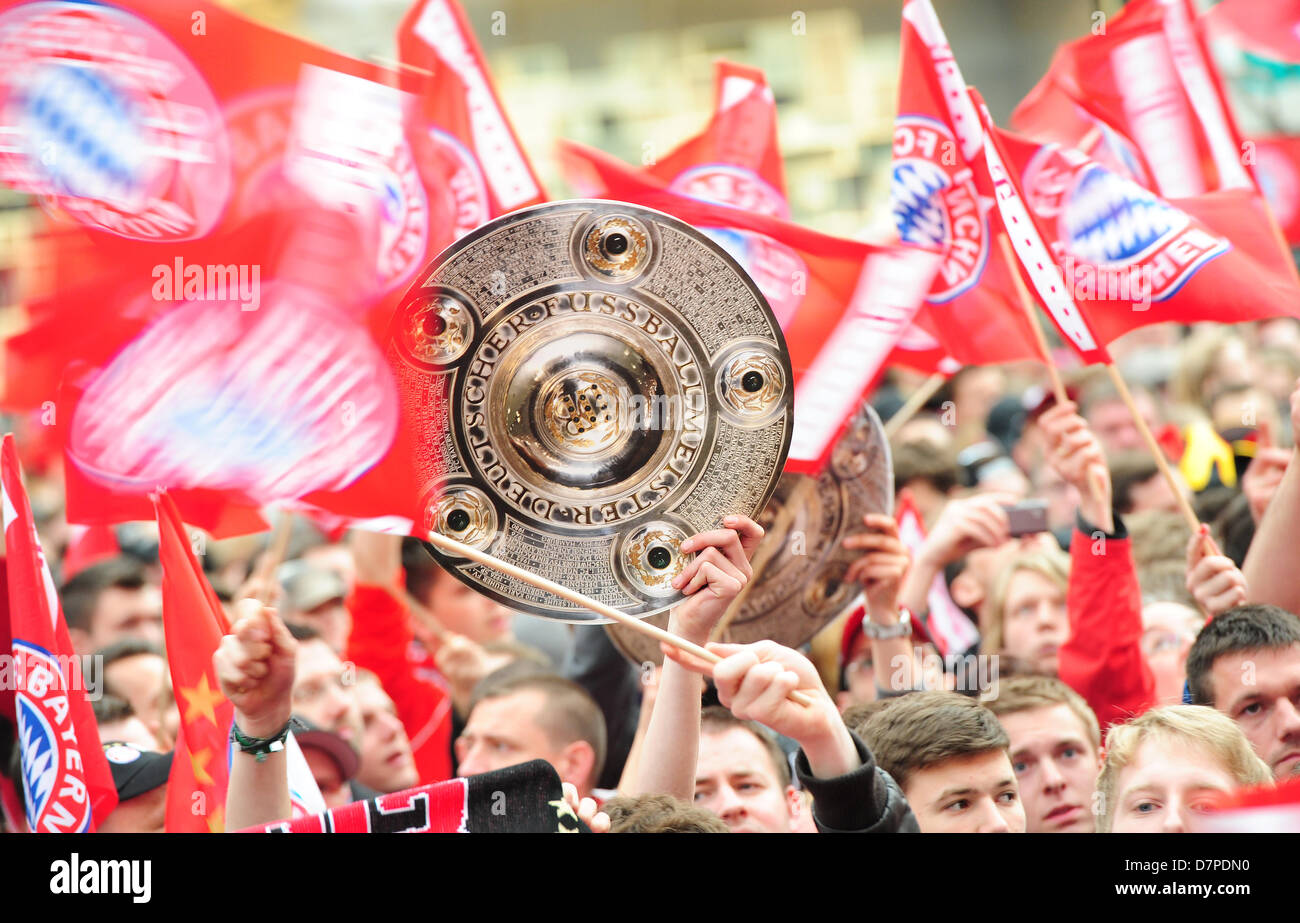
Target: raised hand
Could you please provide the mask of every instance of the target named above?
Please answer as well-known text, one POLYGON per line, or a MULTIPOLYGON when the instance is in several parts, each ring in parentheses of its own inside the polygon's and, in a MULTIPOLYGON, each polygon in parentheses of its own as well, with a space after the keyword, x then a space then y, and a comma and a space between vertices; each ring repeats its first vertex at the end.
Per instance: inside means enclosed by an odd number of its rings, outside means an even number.
POLYGON ((899 537, 897 524, 890 515, 868 514, 863 517, 865 525, 872 531, 848 536, 842 541, 846 547, 865 552, 859 559, 851 564, 845 574, 844 581, 863 584, 869 614, 877 620, 898 612, 898 596, 911 559, 908 550, 899 537))
POLYGON ((749 561, 764 534, 763 528, 749 518, 742 516, 727 516, 723 521, 725 528, 698 533, 681 542, 680 550, 684 553, 694 553, 695 557, 671 583, 688 598, 672 611, 670 631, 701 644, 753 574, 749 561))
POLYGON ((465 714, 474 688, 488 672, 488 656, 483 647, 467 637, 457 634, 447 634, 441 641, 434 656, 435 664, 448 683, 453 703, 461 714, 465 714))
POLYGON ((798 652, 766 639, 749 645, 709 643, 708 650, 724 658, 716 664, 709 664, 674 647, 662 645, 665 656, 689 670, 713 677, 720 701, 740 719, 756 721, 801 743, 816 777, 841 776, 860 765, 860 760, 833 700, 822 684, 815 667, 798 652), (800 689, 812 703, 803 704, 790 698, 790 693, 800 689))
POLYGON ((1075 487, 1080 497, 1080 512, 1086 520, 1110 533, 1114 528, 1111 510, 1112 486, 1104 453, 1099 442, 1077 410, 1073 401, 1054 406, 1039 417, 1039 424, 1049 440, 1048 462, 1063 480, 1075 487))
POLYGON ((1203 611, 1212 619, 1229 609, 1247 603, 1247 584, 1244 576, 1231 559, 1222 554, 1209 536, 1207 527, 1203 526, 1190 537, 1187 549, 1187 588, 1203 611))
POLYGON ((251 737, 266 737, 274 735, 288 722, 291 712, 291 696, 295 673, 297 643, 274 610, 253 599, 241 599, 237 606, 237 615, 230 634, 223 637, 213 657, 213 665, 222 692, 236 709, 235 721, 243 733, 251 737))
POLYGON ((990 493, 948 501, 917 555, 937 570, 979 548, 995 547, 1010 540, 1009 524, 1006 512, 1002 507, 1003 503, 1013 502, 1014 498, 990 493))

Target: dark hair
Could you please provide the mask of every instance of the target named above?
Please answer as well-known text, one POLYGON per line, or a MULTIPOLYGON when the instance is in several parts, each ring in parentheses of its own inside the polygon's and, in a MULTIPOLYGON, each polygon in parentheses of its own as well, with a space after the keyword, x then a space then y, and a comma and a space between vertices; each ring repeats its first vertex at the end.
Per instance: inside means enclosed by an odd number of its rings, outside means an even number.
POLYGON ((1300 643, 1300 619, 1280 607, 1264 604, 1248 604, 1230 609, 1203 626, 1188 654, 1186 662, 1187 681, 1193 704, 1214 706, 1215 696, 1210 679, 1211 670, 1218 657, 1234 653, 1284 649, 1300 643))
POLYGON ((1241 569, 1256 532, 1256 525, 1250 509, 1248 498, 1243 494, 1238 494, 1220 512, 1213 522, 1213 529, 1219 536, 1223 553, 1241 569))
POLYGON ((842 712, 841 717, 846 727, 862 736, 862 730, 867 721, 875 714, 892 703, 893 697, 878 698, 870 702, 862 703, 857 703, 848 707, 842 712))
POLYGON ((1133 451, 1116 453, 1109 465, 1114 507, 1122 515, 1133 511, 1132 493, 1134 488, 1149 481, 1160 474, 1156 461, 1146 452, 1133 451))
POLYGON ((94 564, 80 571, 64 583, 59 592, 60 601, 68 627, 90 632, 92 628, 91 623, 100 595, 110 587, 131 591, 142 589, 146 583, 144 566, 136 559, 123 556, 117 556, 94 564))
POLYGON ((607 735, 604 717, 597 703, 581 685, 553 674, 536 674, 519 676, 485 685, 481 682, 472 696, 467 715, 467 721, 479 703, 485 700, 500 698, 522 692, 537 691, 544 696, 544 705, 536 717, 541 728, 554 745, 565 745, 580 740, 585 741, 592 747, 594 758, 589 780, 593 785, 600 778, 607 752, 607 735))
POLYGON ((91 703, 93 715, 98 725, 126 719, 135 715, 135 711, 128 701, 115 695, 105 693, 91 703))
POLYGON ((947 494, 959 484, 959 474, 955 453, 950 450, 940 448, 928 443, 907 442, 897 445, 892 451, 896 491, 914 481, 921 480, 929 482, 936 491, 947 494))
POLYGON ((95 652, 93 656, 100 657, 104 668, 117 661, 140 655, 151 655, 166 658, 166 654, 160 646, 154 643, 134 638, 124 638, 109 644, 95 652))
POLYGON ((471 706, 481 699, 493 696, 497 688, 528 677, 545 676, 560 676, 552 667, 528 658, 520 658, 505 664, 479 679, 471 691, 471 706))
POLYGON ((315 628, 309 625, 302 623, 289 621, 285 623, 286 627, 293 638, 300 642, 304 642, 318 640, 323 640, 321 633, 315 628))
POLYGON ((716 705, 703 708, 701 716, 701 734, 710 733, 723 733, 732 729, 739 729, 747 731, 755 736, 768 752, 782 791, 792 785, 792 774, 788 759, 771 731, 759 723, 740 719, 723 706, 716 705))
POLYGON ((602 810, 611 818, 610 833, 728 833, 730 828, 713 813, 665 794, 646 794, 639 796, 622 796, 611 799, 602 806, 602 810))
POLYGON ((1009 746, 1009 739, 993 712, 975 700, 955 692, 939 691, 913 692, 892 700, 889 705, 874 713, 861 728, 860 733, 882 769, 889 773, 904 791, 912 773, 948 760, 998 750, 1005 751, 1009 746))
POLYGON ((426 600, 442 569, 430 552, 428 546, 418 539, 408 537, 403 539, 401 547, 401 561, 405 576, 405 588, 410 595, 422 602, 426 600))

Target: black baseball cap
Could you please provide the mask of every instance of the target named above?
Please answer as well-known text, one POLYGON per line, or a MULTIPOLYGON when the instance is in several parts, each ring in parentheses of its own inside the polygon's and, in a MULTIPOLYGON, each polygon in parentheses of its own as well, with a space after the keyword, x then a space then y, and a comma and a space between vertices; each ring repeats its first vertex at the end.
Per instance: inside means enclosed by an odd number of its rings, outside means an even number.
POLYGON ((125 801, 147 793, 167 783, 171 769, 174 753, 143 750, 133 744, 120 741, 110 741, 103 745, 104 754, 109 764, 119 801, 125 801))

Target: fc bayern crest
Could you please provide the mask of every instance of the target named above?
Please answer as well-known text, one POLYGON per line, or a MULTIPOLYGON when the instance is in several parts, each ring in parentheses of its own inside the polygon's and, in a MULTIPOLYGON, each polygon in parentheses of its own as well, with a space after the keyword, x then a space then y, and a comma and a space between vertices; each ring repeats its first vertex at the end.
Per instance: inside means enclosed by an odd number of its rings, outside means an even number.
POLYGON ((81 223, 128 238, 155 241, 184 241, 204 236, 214 227, 227 203, 233 183, 229 147, 220 110, 213 93, 191 61, 167 36, 138 16, 111 6, 66 1, 20 5, 0 16, 0 132, 11 140, 0 148, 0 181, 41 197, 48 207, 66 212, 81 223))
POLYGON ((975 187, 971 169, 960 161, 958 144, 946 125, 932 118, 912 115, 898 117, 895 123, 891 188, 891 206, 901 241, 940 250, 945 255, 927 301, 936 304, 947 303, 977 285, 988 259, 989 233, 987 219, 975 187))
POLYGON ((1064 255, 1108 273, 1142 273, 1151 301, 1160 301, 1173 295, 1210 260, 1230 250, 1230 243, 1192 220, 1189 215, 1140 186, 1087 159, 1083 154, 1047 144, 1030 160, 1022 178, 1027 204, 1042 219, 1055 220, 1057 236, 1064 255))
POLYGON ((258 504, 348 486, 383 458, 397 435, 400 410, 391 371, 363 328, 309 291, 280 281, 264 285, 260 310, 241 312, 237 302, 186 301, 154 321, 92 380, 72 412, 67 452, 80 471, 100 483, 136 491, 164 483, 182 489, 238 490, 258 504))
POLYGON ((13 643, 14 675, 22 678, 15 691, 15 699, 28 827, 34 832, 88 832, 91 820, 90 800, 81 773, 82 761, 70 708, 67 679, 57 659, 41 647, 15 639, 13 643))
POLYGON ((670 185, 670 191, 708 202, 725 205, 781 219, 789 219, 788 205, 783 195, 752 170, 731 164, 705 164, 688 169, 679 174, 670 185))

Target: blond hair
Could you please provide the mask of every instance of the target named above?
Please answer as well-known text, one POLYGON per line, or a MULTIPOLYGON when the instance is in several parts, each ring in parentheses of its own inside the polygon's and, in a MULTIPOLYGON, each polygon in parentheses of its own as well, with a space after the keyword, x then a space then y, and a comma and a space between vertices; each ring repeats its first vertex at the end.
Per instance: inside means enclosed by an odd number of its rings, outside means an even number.
POLYGON ((1035 550, 1020 554, 1006 563, 994 578, 988 599, 988 624, 981 646, 981 654, 1001 654, 1004 646, 1004 611, 1012 579, 1018 572, 1027 571, 1039 574, 1065 590, 1068 584, 1069 570, 1069 558, 1063 551, 1035 550))
POLYGON ((1057 678, 1036 675, 1015 676, 1000 683, 995 694, 986 694, 980 701, 999 717, 1035 709, 1066 705, 1078 717, 1095 751, 1100 748, 1100 726, 1094 712, 1077 692, 1057 678))
POLYGON ((1098 832, 1111 832, 1118 798, 1118 780, 1121 772, 1131 764, 1141 746, 1149 740, 1181 740, 1198 746, 1218 760, 1239 785, 1246 786, 1272 783, 1273 777, 1267 765, 1257 756, 1240 728, 1227 716, 1208 706, 1173 705, 1152 709, 1125 724, 1113 726, 1107 734, 1105 759, 1097 785, 1103 811, 1099 821, 1098 832))

